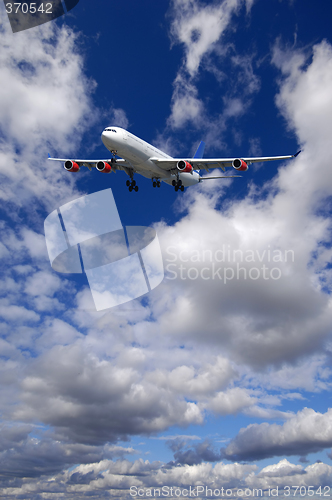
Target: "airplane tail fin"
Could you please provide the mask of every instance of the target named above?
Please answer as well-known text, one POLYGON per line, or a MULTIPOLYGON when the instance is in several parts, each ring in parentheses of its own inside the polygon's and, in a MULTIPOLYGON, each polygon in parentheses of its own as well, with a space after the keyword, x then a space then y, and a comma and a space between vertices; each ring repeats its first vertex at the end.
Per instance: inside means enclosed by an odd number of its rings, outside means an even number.
POLYGON ((201 141, 195 153, 193 158, 198 159, 199 159, 203 158, 205 146, 205 143, 202 141, 201 141))

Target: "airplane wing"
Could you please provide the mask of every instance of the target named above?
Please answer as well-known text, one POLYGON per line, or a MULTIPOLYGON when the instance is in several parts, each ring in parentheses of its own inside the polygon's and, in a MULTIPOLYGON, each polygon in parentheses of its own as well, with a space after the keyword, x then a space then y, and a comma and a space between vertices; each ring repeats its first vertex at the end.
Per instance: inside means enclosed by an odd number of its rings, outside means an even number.
MULTIPOLYGON (((264 157, 249 157, 227 158, 204 159, 200 158, 195 158, 184 160, 191 164, 194 170, 205 170, 209 171, 210 168, 221 168, 224 172, 226 167, 232 167, 234 161, 239 159, 244 161, 248 165, 258 162, 265 162, 269 161, 290 159, 296 157, 300 152, 300 151, 293 155, 282 156, 264 157)), ((167 171, 176 170, 178 161, 183 161, 183 158, 176 159, 154 158, 149 159, 159 167, 167 171)))

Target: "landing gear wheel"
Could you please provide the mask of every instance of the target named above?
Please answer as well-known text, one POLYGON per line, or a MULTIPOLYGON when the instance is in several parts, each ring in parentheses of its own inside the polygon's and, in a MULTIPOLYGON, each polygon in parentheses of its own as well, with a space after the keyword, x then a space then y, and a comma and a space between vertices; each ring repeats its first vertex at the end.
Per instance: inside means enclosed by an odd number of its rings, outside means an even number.
POLYGON ((132 184, 133 187, 136 186, 136 181, 134 180, 133 179, 132 184))
POLYGON ((180 180, 178 180, 178 185, 179 187, 182 186, 182 181, 180 180))
POLYGON ((157 181, 157 187, 159 188, 161 185, 160 181, 157 181))
POLYGON ((133 189, 133 187, 131 184, 129 187, 129 188, 130 193, 133 189))
POLYGON ((153 181, 153 187, 155 188, 157 186, 157 182, 153 181))
POLYGON ((176 184, 175 189, 176 193, 177 192, 179 188, 176 184))
POLYGON ((181 184, 180 188, 183 193, 184 190, 184 186, 182 185, 181 184))
POLYGON ((130 185, 130 181, 128 179, 126 182, 127 187, 131 186, 130 185))
POLYGON ((135 192, 139 191, 138 190, 138 186, 136 184, 134 187, 135 192))
POLYGON ((176 185, 176 181, 174 179, 172 182, 172 186, 175 186, 176 185))

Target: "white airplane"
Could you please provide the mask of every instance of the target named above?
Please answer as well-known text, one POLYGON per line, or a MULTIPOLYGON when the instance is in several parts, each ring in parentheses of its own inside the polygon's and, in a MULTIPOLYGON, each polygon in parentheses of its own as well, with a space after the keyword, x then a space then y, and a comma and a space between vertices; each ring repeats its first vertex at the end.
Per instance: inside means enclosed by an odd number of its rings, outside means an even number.
POLYGON ((69 172, 78 172, 82 166, 86 166, 90 171, 94 166, 99 172, 110 173, 119 170, 125 171, 130 178, 126 183, 130 191, 138 191, 138 187, 134 178, 135 173, 142 175, 152 180, 153 187, 160 187, 161 181, 175 187, 175 191, 184 191, 184 188, 206 180, 240 176, 236 175, 216 176, 200 176, 199 171, 205 169, 208 173, 210 168, 221 168, 224 173, 226 168, 231 167, 240 172, 246 171, 251 163, 295 158, 300 152, 299 150, 295 155, 266 157, 223 158, 209 159, 203 158, 205 143, 201 142, 193 158, 173 158, 155 147, 123 129, 119 127, 107 127, 102 133, 101 138, 105 146, 112 154, 112 158, 104 160, 89 160, 49 158, 51 160, 64 162, 64 168, 69 172))

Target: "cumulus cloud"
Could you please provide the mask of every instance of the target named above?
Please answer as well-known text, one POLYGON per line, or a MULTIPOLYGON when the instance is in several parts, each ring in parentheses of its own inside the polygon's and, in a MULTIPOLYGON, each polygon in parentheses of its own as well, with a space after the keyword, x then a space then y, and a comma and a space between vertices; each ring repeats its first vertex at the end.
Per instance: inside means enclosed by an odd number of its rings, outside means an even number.
POLYGON ((287 495, 289 491, 294 493, 296 486, 310 487, 312 492, 313 488, 317 494, 326 491, 331 485, 331 477, 332 467, 322 462, 310 465, 304 468, 300 465, 296 465, 284 459, 277 463, 263 468, 256 476, 248 477, 246 481, 248 486, 265 489, 278 487, 281 491, 284 490, 287 495), (295 486, 290 488, 290 483, 295 486))
POLYGON ((184 366, 178 366, 174 369, 170 371, 163 370, 155 370, 150 378, 156 380, 159 386, 166 386, 178 393, 197 398, 201 395, 213 394, 219 390, 226 387, 229 383, 236 375, 235 371, 228 360, 218 356, 213 363, 204 364, 197 370, 192 366, 182 365, 184 366))
POLYGON ((58 151, 64 154, 73 154, 86 127, 86 123, 94 120, 94 111, 90 97, 95 85, 93 81, 88 80, 83 72, 83 59, 77 48, 77 35, 65 26, 59 29, 55 23, 48 23, 35 29, 13 34, 1 6, 2 13, 0 59, 0 76, 2 83, 0 97, 0 120, 1 124, 0 157, 0 171, 2 178, 0 196, 11 208, 25 205, 34 197, 45 206, 54 206, 54 200, 64 199, 74 194, 74 180, 72 176, 63 177, 61 170, 47 161, 47 154, 58 151))
MULTIPOLYGON (((237 497, 239 490, 251 489, 251 497, 256 498, 262 497, 265 490, 278 487, 280 492, 288 493, 290 481, 294 484, 319 491, 321 485, 331 486, 331 466, 323 463, 317 463, 304 468, 284 460, 271 466, 266 467, 259 472, 256 465, 242 464, 226 464, 220 461, 213 466, 211 463, 167 465, 162 462, 138 459, 133 462, 123 459, 115 460, 106 459, 86 464, 82 464, 61 473, 54 473, 50 482, 43 478, 30 478, 23 481, 14 482, 9 478, 3 481, 5 487, 3 491, 10 498, 20 495, 26 498, 38 498, 39 494, 46 491, 50 498, 56 498, 61 490, 63 498, 100 498, 104 496, 120 497, 127 500, 133 497, 140 489, 140 496, 143 490, 147 497, 152 497, 154 490, 158 496, 158 490, 164 486, 169 489, 182 488, 183 496, 187 496, 190 488, 193 496, 202 498, 207 488, 218 489, 231 490, 232 498, 237 497)), ((321 493, 329 491, 321 487, 321 493)))
MULTIPOLYGON (((324 160, 329 154, 328 134, 332 127, 331 117, 332 105, 328 95, 332 76, 331 65, 332 57, 331 46, 323 42, 314 48, 312 61, 304 65, 305 59, 297 53, 280 53, 280 46, 274 60, 283 73, 277 100, 278 105, 297 135, 299 143, 304 146, 304 152, 295 159, 281 166, 274 179, 260 188, 252 184, 248 196, 238 201, 223 200, 215 190, 208 195, 198 187, 185 195, 180 208, 188 212, 172 227, 160 225, 159 238, 164 248, 164 259, 168 280, 151 297, 161 331, 168 332, 190 345, 194 341, 221 346, 236 360, 254 366, 266 367, 270 364, 297 362, 305 355, 323 352, 325 343, 330 334, 331 314, 331 298, 325 291, 330 285, 330 217, 324 210, 324 203, 331 192, 329 168, 324 160), (312 176, 312 165, 320 167, 320 175, 312 176), (207 325, 206 316, 214 319, 207 325), (307 103, 300 107, 299 101, 307 103)), ((309 373, 302 370, 302 384, 313 387, 313 380, 317 381, 315 363, 311 357, 309 373)), ((319 361, 322 377, 322 389, 324 385, 324 362, 319 361)))
POLYGON ((172 425, 188 425, 202 422, 201 412, 195 403, 180 399, 167 388, 161 388, 150 382, 136 370, 128 366, 122 368, 88 353, 85 348, 77 346, 55 347, 40 357, 22 383, 24 405, 15 411, 14 418, 21 421, 40 419, 45 423, 57 428, 62 440, 69 440, 89 444, 97 444, 125 439, 131 434, 148 433, 161 431, 172 425))
POLYGON ((331 419, 332 411, 330 408, 324 415, 309 408, 304 408, 295 416, 286 421, 282 426, 275 424, 252 424, 245 429, 241 429, 238 434, 224 450, 224 457, 230 460, 239 461, 246 460, 254 460, 277 456, 304 455, 317 452, 332 446, 332 428, 331 419))
MULTIPOLYGON (((133 448, 107 445, 103 446, 92 446, 73 443, 62 443, 53 439, 52 436, 41 437, 43 430, 42 426, 15 424, 3 426, 0 433, 0 457, 1 471, 0 482, 3 486, 5 481, 14 476, 18 478, 30 477, 28 478, 39 477, 45 474, 58 474, 62 471, 64 467, 81 463, 81 470, 85 470, 83 464, 89 464, 101 461, 106 455, 109 459, 132 455, 136 453, 133 448)), ((71 476, 68 482, 78 483, 82 482, 82 474, 77 473, 71 476)), ((17 485, 21 483, 18 480, 17 485)))

